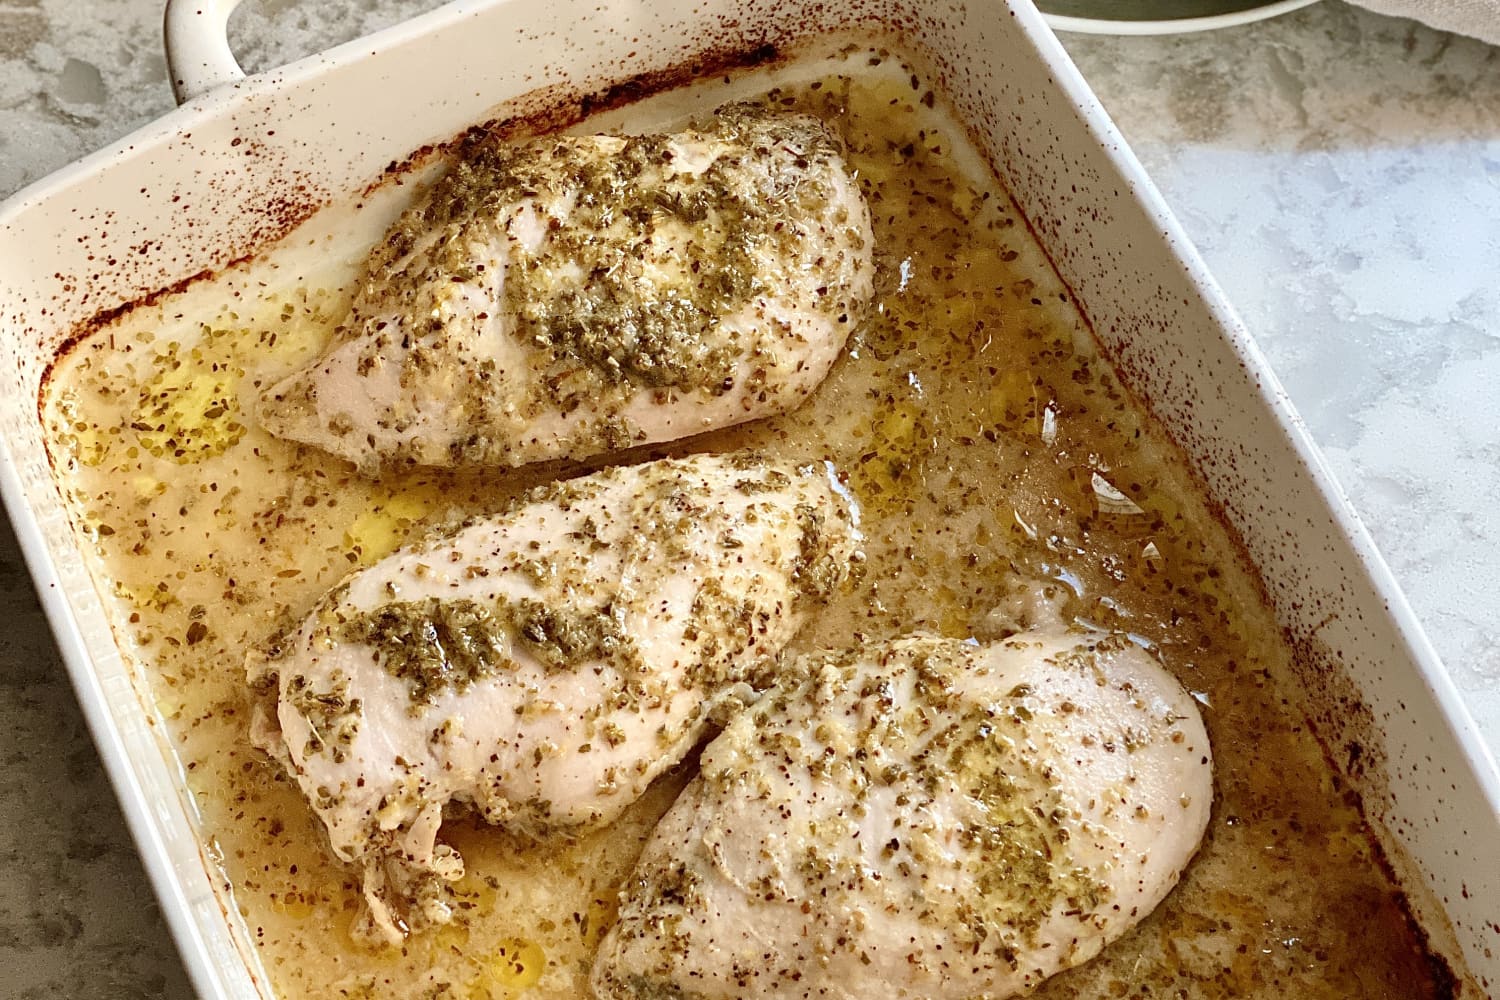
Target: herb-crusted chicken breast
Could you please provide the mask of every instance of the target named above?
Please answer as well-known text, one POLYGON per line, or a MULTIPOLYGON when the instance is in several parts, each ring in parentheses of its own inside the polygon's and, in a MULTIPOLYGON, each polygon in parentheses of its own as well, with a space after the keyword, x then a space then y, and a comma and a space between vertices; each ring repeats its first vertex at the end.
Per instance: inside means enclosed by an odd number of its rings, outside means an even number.
POLYGON ((335 854, 364 865, 366 897, 378 932, 397 939, 412 920, 445 920, 440 880, 460 877, 462 862, 435 838, 449 804, 468 804, 489 821, 529 837, 608 823, 696 743, 715 710, 770 682, 770 663, 808 613, 842 581, 856 544, 851 514, 824 474, 739 456, 666 461, 610 470, 536 490, 506 512, 410 546, 351 576, 319 603, 298 630, 282 638, 251 674, 276 687, 275 725, 259 737, 285 764, 326 827, 335 854))
POLYGON ((1123 637, 1027 632, 989 646, 919 635, 802 660, 803 681, 776 686, 705 749, 700 772, 657 827, 623 895, 620 920, 605 938, 593 969, 594 988, 602 1000, 761 998, 1010 998, 1063 969, 1086 961, 1150 912, 1174 886, 1205 830, 1213 791, 1208 737, 1188 695, 1154 659, 1123 637))
POLYGON ((577 459, 639 444, 665 441, 792 409, 824 379, 874 292, 870 214, 833 133, 818 119, 737 105, 721 110, 710 128, 667 135, 548 137, 512 144, 489 134, 467 141, 452 169, 400 218, 367 262, 349 318, 324 357, 273 385, 257 408, 262 424, 274 434, 323 448, 370 471, 383 465, 514 466, 548 459, 577 459))

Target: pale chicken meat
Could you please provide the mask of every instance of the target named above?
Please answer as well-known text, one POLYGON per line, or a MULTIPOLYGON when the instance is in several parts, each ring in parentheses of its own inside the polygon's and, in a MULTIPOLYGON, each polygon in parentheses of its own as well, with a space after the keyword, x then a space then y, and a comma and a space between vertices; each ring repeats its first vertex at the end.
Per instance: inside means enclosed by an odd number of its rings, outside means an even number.
POLYGON ((738 105, 720 110, 709 127, 671 134, 552 136, 517 143, 484 133, 465 142, 452 168, 400 218, 366 263, 350 314, 322 359, 273 383, 254 410, 270 432, 327 450, 368 470, 390 465, 513 466, 550 459, 578 459, 635 445, 665 441, 790 410, 825 378, 873 295, 873 240, 869 212, 835 135, 817 119, 738 105))
POLYGON ((1120 635, 1026 632, 987 646, 922 634, 804 659, 791 672, 803 679, 775 687, 705 748, 697 776, 657 827, 622 895, 620 919, 603 941, 593 972, 594 989, 602 1000, 773 998, 997 1000, 1030 990, 1051 974, 1086 961, 1152 911, 1176 883, 1205 831, 1212 797, 1211 753, 1203 724, 1188 694, 1152 657, 1120 635))
POLYGON ((351 576, 251 665, 252 678, 275 692, 274 714, 257 738, 283 762, 319 816, 338 857, 362 865, 373 929, 395 939, 414 923, 446 920, 442 882, 462 875, 462 861, 436 839, 446 811, 460 806, 527 838, 609 823, 699 740, 711 718, 770 682, 773 660, 809 612, 840 583, 856 550, 857 531, 828 469, 770 463, 745 455, 671 460, 605 471, 538 489, 498 516, 480 519, 412 545, 351 576))

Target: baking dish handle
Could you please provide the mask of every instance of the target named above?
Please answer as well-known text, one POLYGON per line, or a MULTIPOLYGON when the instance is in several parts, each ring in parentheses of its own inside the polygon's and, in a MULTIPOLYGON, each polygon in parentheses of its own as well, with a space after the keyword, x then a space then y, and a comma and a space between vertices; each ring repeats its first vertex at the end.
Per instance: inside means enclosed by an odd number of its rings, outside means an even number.
POLYGON ((167 0, 164 18, 164 33, 167 64, 176 101, 181 104, 218 87, 244 79, 245 75, 229 47, 227 29, 229 17, 242 0, 167 0))

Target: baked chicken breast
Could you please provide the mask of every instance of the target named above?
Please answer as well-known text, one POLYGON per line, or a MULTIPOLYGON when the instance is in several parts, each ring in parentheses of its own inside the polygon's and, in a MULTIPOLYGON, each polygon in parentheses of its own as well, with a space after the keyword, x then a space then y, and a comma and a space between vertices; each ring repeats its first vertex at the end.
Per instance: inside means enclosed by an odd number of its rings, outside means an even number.
POLYGON ((621 918, 604 940, 593 970, 593 986, 602 1000, 770 998, 997 1000, 1026 991, 1060 970, 1085 962, 1153 910, 1175 884, 1205 831, 1213 792, 1207 735, 1190 698, 1152 657, 1122 637, 1057 633, 1024 633, 986 647, 921 634, 802 660, 803 681, 777 685, 705 748, 700 772, 656 829, 622 895, 621 918))
POLYGON ((327 450, 370 471, 397 463, 436 466, 515 466, 548 459, 578 459, 636 445, 665 441, 793 409, 825 378, 874 293, 870 214, 835 135, 817 119, 736 105, 721 109, 707 129, 645 136, 553 136, 513 143, 488 134, 467 141, 453 167, 398 220, 365 265, 350 315, 323 358, 273 384, 254 410, 271 433, 327 450))
POLYGON ((809 612, 842 581, 857 540, 850 512, 823 472, 736 456, 671 460, 606 471, 535 490, 506 511, 412 545, 351 576, 316 605, 303 624, 251 664, 252 677, 275 692, 274 724, 262 727, 257 740, 282 760, 322 821, 337 856, 362 865, 374 932, 399 940, 413 922, 441 922, 447 917, 441 882, 462 875, 462 861, 436 838, 447 807, 469 805, 488 821, 531 838, 608 823, 696 744, 712 714, 770 682, 772 661, 809 612))

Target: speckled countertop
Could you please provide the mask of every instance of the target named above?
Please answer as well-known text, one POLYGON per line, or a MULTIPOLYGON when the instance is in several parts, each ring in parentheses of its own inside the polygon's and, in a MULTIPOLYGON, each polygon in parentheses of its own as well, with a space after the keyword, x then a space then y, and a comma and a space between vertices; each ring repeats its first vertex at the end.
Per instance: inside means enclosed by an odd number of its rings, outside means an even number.
MULTIPOLYGON (((1148 39, 1065 38, 1065 42, 1271 359, 1422 619, 1494 747, 1500 742, 1500 279, 1500 50, 1328 1, 1278 20, 1204 35, 1148 39)), ((0 784, 0 997, 187 997, 191 995, 64 675, 9 530, 0 526, 0 784)), ((0 4, 0 195, 5 195, 171 109, 160 40, 161 0, 11 0, 0 4)), ((438 5, 434 0, 251 0, 234 17, 231 36, 248 70, 272 66, 438 5)))

